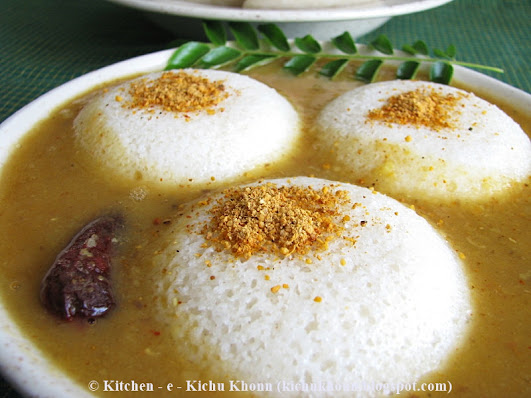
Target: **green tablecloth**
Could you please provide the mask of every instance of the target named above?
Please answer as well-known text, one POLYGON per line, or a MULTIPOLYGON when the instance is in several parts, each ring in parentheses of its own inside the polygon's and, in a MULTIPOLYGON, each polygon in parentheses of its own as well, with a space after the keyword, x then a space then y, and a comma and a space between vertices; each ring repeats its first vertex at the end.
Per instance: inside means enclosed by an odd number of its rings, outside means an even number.
MULTIPOLYGON (((0 14, 0 122, 20 108, 40 95, 61 84, 83 74, 106 65, 138 55, 164 49, 177 37, 150 22, 141 11, 121 7, 102 0, 2 0, 0 14)), ((525 91, 531 92, 531 48, 529 44, 531 37, 531 0, 455 0, 445 5, 425 12, 394 18, 377 30, 359 39, 359 43, 367 43, 381 33, 385 33, 397 47, 422 38, 431 47, 444 48, 454 43, 458 49, 457 58, 461 60, 500 67, 505 70, 504 74, 489 73, 493 76, 525 91)), ((11 398, 20 396, 0 377, 0 398, 11 398)))

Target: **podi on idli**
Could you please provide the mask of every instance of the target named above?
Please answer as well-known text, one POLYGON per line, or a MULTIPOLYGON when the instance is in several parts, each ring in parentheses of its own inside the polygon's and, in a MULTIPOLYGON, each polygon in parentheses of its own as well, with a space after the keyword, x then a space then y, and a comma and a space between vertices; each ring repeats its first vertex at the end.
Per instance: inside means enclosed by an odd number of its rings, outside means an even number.
MULTIPOLYGON (((175 342, 176 355, 188 358, 195 367, 204 368, 208 377, 277 383, 283 381, 308 384, 330 382, 348 385, 371 381, 400 382, 412 380, 438 368, 456 347, 465 332, 470 310, 469 295, 461 264, 448 244, 421 216, 393 199, 365 188, 308 177, 267 180, 248 185, 231 187, 182 206, 169 227, 158 239, 159 248, 149 278, 154 284, 156 305, 161 321, 167 324, 175 342)), ((351 390, 346 396, 357 396, 351 390)))
POLYGON ((317 149, 329 151, 335 157, 336 165, 350 172, 353 180, 367 186, 371 185, 383 192, 404 197, 443 201, 487 199, 503 191, 513 183, 524 181, 531 174, 531 142, 521 127, 499 108, 472 94, 450 86, 418 81, 390 81, 370 84, 345 93, 329 103, 321 112, 316 123, 317 149))
POLYGON ((288 101, 275 90, 247 76, 224 71, 189 69, 185 70, 152 73, 120 84, 95 97, 81 110, 74 123, 77 141, 91 157, 111 171, 134 181, 168 184, 182 184, 191 181, 200 183, 212 180, 222 181, 236 177, 257 167, 282 159, 294 149, 300 132, 298 113, 288 101))

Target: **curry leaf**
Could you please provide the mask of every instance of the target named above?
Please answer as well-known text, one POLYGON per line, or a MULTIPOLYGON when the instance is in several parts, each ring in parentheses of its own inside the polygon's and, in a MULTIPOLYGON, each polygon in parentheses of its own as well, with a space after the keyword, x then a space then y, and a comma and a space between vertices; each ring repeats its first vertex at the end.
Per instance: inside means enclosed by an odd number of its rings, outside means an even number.
POLYGON ((192 66, 200 59, 210 51, 210 46, 204 43, 198 42, 189 42, 180 46, 172 55, 169 59, 167 63, 166 70, 173 69, 180 69, 190 67, 192 66))
POLYGON ((413 44, 413 48, 417 51, 417 53, 424 55, 428 55, 429 53, 429 49, 427 45, 424 41, 420 40, 418 40, 413 44))
POLYGON ((302 51, 306 53, 316 54, 320 52, 321 50, 321 45, 311 35, 307 35, 301 38, 295 38, 295 45, 302 51))
POLYGON ((227 35, 224 27, 222 22, 218 21, 203 21, 203 29, 207 37, 213 44, 218 46, 225 45, 227 39, 227 35))
POLYGON ((258 37, 253 27, 249 23, 245 22, 229 22, 229 28, 235 39, 238 45, 245 50, 256 50, 259 48, 259 44, 258 37))
POLYGON ((313 64, 316 60, 316 57, 309 55, 296 55, 284 64, 283 68, 289 71, 295 75, 298 75, 308 70, 313 64))
POLYGON ((457 51, 455 46, 454 45, 450 45, 446 50, 446 54, 451 58, 454 59, 457 51))
POLYGON ((450 45, 445 51, 438 49, 434 49, 434 55, 435 55, 440 58, 453 59, 454 59, 457 51, 455 46, 454 45, 450 45))
POLYGON ((415 49, 414 49, 412 45, 408 44, 406 44, 402 46, 402 51, 409 53, 407 54, 416 55, 417 53, 415 49))
POLYGON ((213 49, 202 58, 199 65, 203 68, 211 68, 216 66, 220 66, 232 61, 241 56, 241 52, 238 50, 230 47, 222 46, 213 49))
POLYGON ((339 74, 345 67, 348 64, 349 60, 347 59, 338 59, 329 62, 326 64, 319 70, 319 74, 330 78, 333 78, 339 74))
POLYGON ((383 54, 392 55, 394 52, 393 46, 391 42, 386 35, 382 34, 377 37, 377 38, 370 42, 370 45, 375 49, 383 54))
POLYGON ((349 32, 344 32, 344 33, 332 39, 332 42, 336 48, 337 48, 341 51, 347 54, 353 54, 357 53, 357 48, 353 39, 349 32))
POLYGON ((288 41, 283 31, 276 25, 272 23, 260 25, 257 28, 265 37, 273 47, 277 48, 278 50, 286 52, 290 50, 290 46, 288 41))
POLYGON ((407 44, 402 47, 402 50, 409 53, 413 55, 419 54, 424 55, 428 55, 429 51, 428 47, 424 41, 420 40, 419 40, 414 43, 410 45, 407 44))
POLYGON ((430 80, 437 83, 445 84, 449 84, 453 76, 454 69, 452 65, 446 62, 439 61, 439 62, 434 63, 430 69, 430 80))
POLYGON ((268 54, 252 54, 244 57, 237 62, 234 68, 236 72, 246 71, 251 69, 257 66, 263 65, 272 61, 279 56, 268 54))
POLYGON ((437 48, 436 47, 433 51, 433 52, 436 57, 443 58, 447 58, 446 53, 444 51, 437 48))
POLYGON ((380 68, 382 67, 383 61, 378 59, 374 59, 365 62, 357 69, 355 74, 355 78, 366 83, 370 83, 374 81, 380 68))
POLYGON ((420 67, 420 62, 416 61, 405 61, 399 65, 396 75, 398 79, 414 79, 420 67))

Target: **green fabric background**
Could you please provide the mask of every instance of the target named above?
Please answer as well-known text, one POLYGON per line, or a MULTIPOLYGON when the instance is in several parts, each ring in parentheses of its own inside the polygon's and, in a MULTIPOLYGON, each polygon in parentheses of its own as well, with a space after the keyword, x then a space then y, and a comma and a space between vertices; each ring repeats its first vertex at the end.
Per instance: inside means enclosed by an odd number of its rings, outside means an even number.
MULTIPOLYGON (((0 122, 40 95, 61 84, 85 73, 127 58, 167 48, 177 37, 150 22, 141 11, 121 7, 102 0, 2 0, 0 12, 0 122)), ((531 38, 531 0, 455 0, 446 5, 424 12, 394 18, 377 30, 357 40, 361 43, 367 43, 381 33, 385 33, 397 47, 422 39, 431 47, 445 48, 452 43, 458 47, 458 60, 500 67, 505 70, 504 74, 488 73, 492 76, 531 93, 531 48, 529 42, 531 38)), ((14 398, 20 396, 0 376, 0 398, 14 398)))
MULTIPOLYGON (((100 67, 141 54, 152 52, 166 48, 177 37, 151 23, 141 11, 126 8, 101 0, 3 0, 0 21, 0 121, 41 94, 73 78, 100 67)), ((366 43, 381 33, 385 33, 397 47, 422 38, 430 47, 445 48, 452 43, 458 47, 457 58, 461 60, 500 67, 505 70, 505 74, 489 73, 494 77, 531 93, 531 48, 529 42, 531 35, 531 0, 455 0, 447 4, 424 12, 394 18, 377 30, 359 39, 360 43, 366 43)))

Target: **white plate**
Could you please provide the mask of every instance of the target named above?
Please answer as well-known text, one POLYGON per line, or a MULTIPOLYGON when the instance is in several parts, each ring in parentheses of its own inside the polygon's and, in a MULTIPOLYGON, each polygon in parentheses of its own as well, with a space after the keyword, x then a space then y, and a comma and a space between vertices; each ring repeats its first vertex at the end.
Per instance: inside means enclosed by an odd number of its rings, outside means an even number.
MULTIPOLYGON (((25 134, 40 121, 46 118, 57 108, 95 86, 104 82, 138 73, 145 73, 163 69, 173 50, 167 50, 138 57, 102 68, 73 80, 45 94, 12 115, 0 125, 0 172, 12 152, 16 150, 25 134)), ((0 370, 20 391, 33 397, 49 398, 72 397, 91 397, 88 386, 75 384, 67 378, 25 337, 23 332, 11 318, 4 305, 0 301, 0 370)), ((456 67, 454 78, 455 82, 466 82, 467 89, 481 94, 492 95, 515 107, 522 112, 527 112, 531 107, 531 95, 492 78, 464 68, 456 67)))
POLYGON ((278 24, 289 37, 294 37, 310 32, 317 38, 323 40, 329 39, 348 30, 356 38, 380 26, 392 17, 423 11, 448 3, 453 0, 419 0, 415 1, 399 0, 387 0, 371 1, 353 7, 291 10, 249 9, 208 5, 176 0, 107 0, 114 3, 145 11, 154 21, 184 38, 202 38, 200 19, 208 19, 230 21, 246 21, 255 23, 274 22, 278 24))

